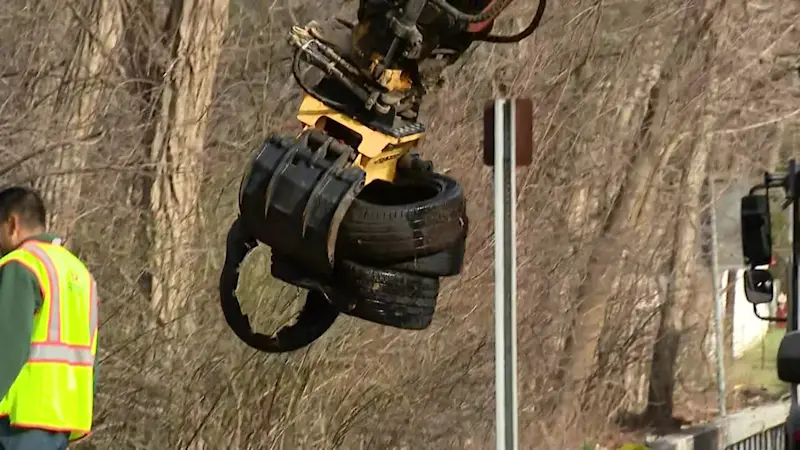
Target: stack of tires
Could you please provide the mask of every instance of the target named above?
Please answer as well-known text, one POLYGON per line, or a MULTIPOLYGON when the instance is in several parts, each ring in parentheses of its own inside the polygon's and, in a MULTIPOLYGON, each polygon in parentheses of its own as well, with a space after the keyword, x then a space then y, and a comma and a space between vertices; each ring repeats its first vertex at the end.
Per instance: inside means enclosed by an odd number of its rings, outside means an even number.
POLYGON ((253 237, 257 232, 243 220, 244 212, 234 223, 229 233, 226 261, 220 282, 221 303, 228 323, 240 338, 251 346, 269 353, 292 351, 310 344, 329 329, 341 313, 375 323, 403 329, 420 330, 430 326, 435 311, 441 278, 459 274, 463 266, 468 223, 465 200, 461 186, 455 179, 433 172, 431 164, 417 158, 398 171, 395 182, 374 181, 365 186, 348 207, 336 234, 333 268, 327 272, 315 270, 305 262, 303 251, 280 251, 272 244, 271 274, 277 279, 308 290, 306 303, 294 324, 271 336, 254 333, 241 311, 234 292, 238 283, 238 267, 245 255, 267 237, 257 239, 253 237))
POLYGON ((337 242, 336 259, 332 276, 321 279, 305 272, 291 255, 272 253, 272 275, 279 280, 323 294, 339 312, 380 324, 405 329, 424 329, 430 325, 435 311, 441 277, 457 275, 462 269, 468 225, 462 188, 453 178, 431 172, 406 170, 401 172, 394 183, 375 181, 366 186, 349 209, 341 225, 337 242))

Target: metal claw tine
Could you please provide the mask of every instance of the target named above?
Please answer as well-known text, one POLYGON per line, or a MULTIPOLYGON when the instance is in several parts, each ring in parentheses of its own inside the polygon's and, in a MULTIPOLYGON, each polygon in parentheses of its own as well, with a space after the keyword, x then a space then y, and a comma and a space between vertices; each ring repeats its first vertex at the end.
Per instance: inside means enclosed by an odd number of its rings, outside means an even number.
POLYGON ((334 139, 330 137, 323 142, 315 152, 312 158, 312 163, 316 163, 327 155, 328 150, 331 144, 334 139))

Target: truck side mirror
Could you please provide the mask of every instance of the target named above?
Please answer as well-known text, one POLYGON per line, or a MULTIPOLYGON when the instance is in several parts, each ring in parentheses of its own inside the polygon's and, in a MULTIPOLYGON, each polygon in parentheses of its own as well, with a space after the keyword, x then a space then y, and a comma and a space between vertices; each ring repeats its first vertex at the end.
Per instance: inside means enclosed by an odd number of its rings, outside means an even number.
POLYGON ((744 271, 744 287, 747 301, 755 305, 769 303, 773 300, 774 294, 774 281, 772 275, 769 271, 761 269, 748 269, 744 271))
POLYGON ((788 383, 800 383, 800 331, 790 331, 781 340, 778 351, 777 360, 777 366, 778 378, 782 381, 788 383))
POLYGON ((767 195, 748 195, 741 198, 741 226, 742 248, 746 265, 751 267, 771 264, 772 255, 771 225, 769 201, 767 195))

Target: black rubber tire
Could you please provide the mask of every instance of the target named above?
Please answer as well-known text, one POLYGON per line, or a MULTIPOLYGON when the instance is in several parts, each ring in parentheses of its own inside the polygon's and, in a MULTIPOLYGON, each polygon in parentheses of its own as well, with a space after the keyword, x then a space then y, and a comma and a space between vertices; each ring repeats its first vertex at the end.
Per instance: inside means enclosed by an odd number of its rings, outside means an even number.
POLYGON ((226 247, 226 256, 219 282, 221 308, 228 324, 237 337, 251 347, 263 352, 272 353, 282 353, 295 351, 311 344, 324 334, 333 324, 340 313, 337 307, 328 302, 324 294, 310 290, 306 297, 306 302, 294 323, 282 328, 272 335, 254 332, 247 315, 243 314, 240 304, 235 292, 238 286, 240 265, 250 251, 258 245, 257 241, 246 234, 239 217, 233 223, 228 233, 226 247))
POLYGON ((414 152, 406 154, 398 162, 397 171, 398 169, 398 176, 401 176, 409 172, 434 172, 434 166, 432 161, 423 159, 420 154, 414 152))
POLYGON ((452 247, 467 232, 468 226, 465 201, 462 187, 455 179, 431 172, 409 171, 392 183, 377 180, 367 185, 350 207, 341 225, 337 242, 337 252, 345 259, 374 263, 390 263, 401 262, 434 254, 452 247))
MULTIPOLYGON (((449 249, 427 256, 399 263, 377 267, 385 270, 398 271, 430 277, 443 277, 459 275, 463 267, 466 245, 466 238, 462 237, 449 249)), ((312 275, 306 270, 301 269, 298 263, 289 258, 273 254, 271 269, 271 275, 275 278, 290 284, 306 289, 327 291, 327 286, 331 284, 331 280, 323 275, 312 275)))
POLYGON ((402 329, 419 330, 427 328, 432 322, 439 290, 439 279, 395 270, 372 268, 347 260, 337 262, 333 279, 316 278, 305 271, 288 256, 273 254, 271 271, 274 277, 296 286, 320 292, 342 313, 378 324, 402 329))
POLYGON ((363 265, 352 261, 344 260, 337 262, 334 271, 336 283, 330 299, 345 314, 378 324, 404 329, 417 330, 425 329, 431 324, 435 311, 437 298, 439 293, 439 279, 395 270, 380 269, 363 265))
POLYGON ((396 270, 383 269, 369 266, 348 260, 339 260, 334 268, 335 287, 347 289, 351 292, 363 297, 391 301, 397 296, 418 298, 425 304, 435 305, 435 301, 438 297, 440 284, 438 278, 409 273, 396 270))
POLYGON ((332 282, 330 277, 319 274, 312 274, 298 262, 292 258, 272 251, 271 258, 271 275, 275 278, 284 282, 303 289, 319 291, 328 293, 332 290, 331 286, 332 282))
MULTIPOLYGON (((393 303, 381 302, 367 298, 361 298, 350 311, 340 306, 341 313, 377 324, 405 330, 424 330, 431 325, 435 311, 435 306, 420 306, 410 297, 397 297, 393 303)), ((345 294, 335 293, 329 297, 335 304, 339 305, 338 299, 342 299, 341 304, 347 305, 345 294)))
POLYGON ((455 244, 448 249, 434 254, 387 266, 386 268, 410 273, 432 277, 443 277, 454 276, 460 274, 463 268, 465 258, 466 242, 466 236, 462 236, 455 244))

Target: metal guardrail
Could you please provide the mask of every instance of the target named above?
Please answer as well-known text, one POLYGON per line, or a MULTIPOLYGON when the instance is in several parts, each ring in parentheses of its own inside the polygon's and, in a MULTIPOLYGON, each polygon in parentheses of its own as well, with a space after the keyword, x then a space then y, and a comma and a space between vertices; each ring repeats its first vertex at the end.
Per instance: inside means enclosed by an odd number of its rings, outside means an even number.
POLYGON ((787 450, 785 440, 784 425, 774 427, 749 438, 739 443, 726 447, 726 450, 787 450))
POLYGON ((790 409, 790 402, 786 401, 748 409, 718 419, 711 423, 686 429, 674 434, 649 439, 647 445, 654 450, 786 450, 784 426, 790 409))

